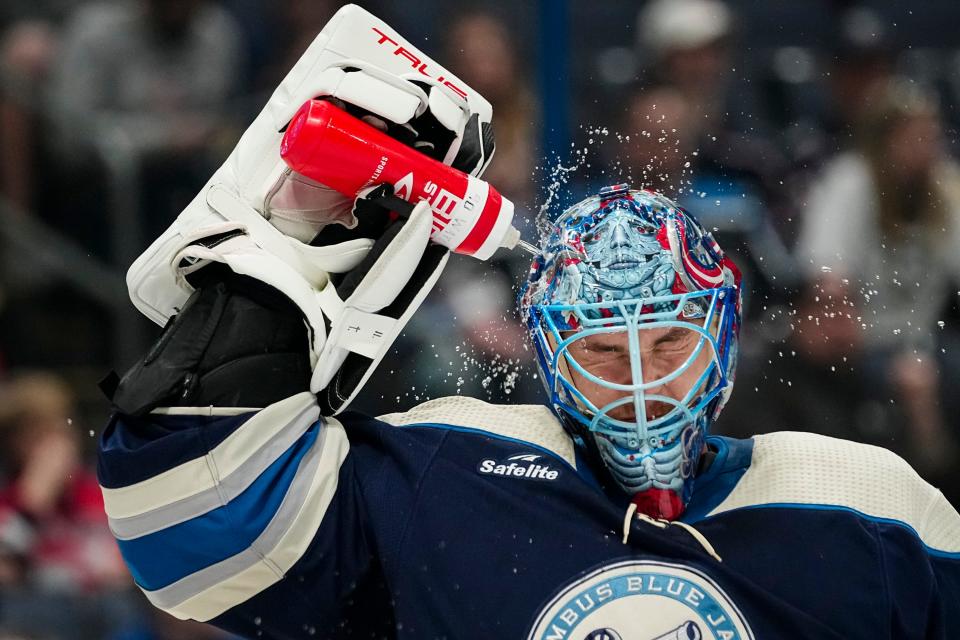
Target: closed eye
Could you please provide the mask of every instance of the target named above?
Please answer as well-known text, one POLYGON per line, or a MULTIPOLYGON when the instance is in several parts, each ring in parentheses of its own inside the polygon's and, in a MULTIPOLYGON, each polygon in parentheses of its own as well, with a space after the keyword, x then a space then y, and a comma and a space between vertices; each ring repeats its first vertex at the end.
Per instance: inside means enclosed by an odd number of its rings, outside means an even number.
POLYGON ((616 346, 600 346, 602 347, 592 349, 598 351, 605 353, 625 353, 625 351, 622 347, 616 346))
POLYGON ((596 345, 582 347, 579 351, 586 353, 622 354, 628 352, 623 348, 618 346, 596 345))
POLYGON ((679 327, 673 327, 666 333, 655 340, 653 346, 656 347, 664 345, 669 345, 679 343, 690 336, 690 331, 679 327))

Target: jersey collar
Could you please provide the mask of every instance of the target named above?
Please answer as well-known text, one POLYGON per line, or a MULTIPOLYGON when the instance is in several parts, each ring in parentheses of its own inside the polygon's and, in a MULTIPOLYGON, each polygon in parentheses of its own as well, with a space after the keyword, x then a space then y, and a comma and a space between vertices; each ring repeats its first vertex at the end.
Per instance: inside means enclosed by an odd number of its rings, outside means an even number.
POLYGON ((751 464, 754 444, 754 439, 736 439, 720 436, 707 436, 707 445, 716 451, 716 455, 711 464, 704 473, 696 477, 690 502, 680 520, 687 523, 694 523, 707 517, 732 491, 751 464))

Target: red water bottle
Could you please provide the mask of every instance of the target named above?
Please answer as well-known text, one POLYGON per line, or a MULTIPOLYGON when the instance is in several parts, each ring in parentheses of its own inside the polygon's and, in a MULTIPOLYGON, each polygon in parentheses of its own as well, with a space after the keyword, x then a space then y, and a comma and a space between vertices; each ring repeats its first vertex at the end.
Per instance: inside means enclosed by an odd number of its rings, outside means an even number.
POLYGON ((412 203, 427 199, 433 212, 432 240, 456 252, 482 259, 489 258, 499 246, 513 248, 519 239, 519 232, 511 225, 514 209, 513 204, 485 181, 468 175, 422 154, 326 101, 310 100, 302 106, 291 121, 281 143, 281 156, 291 169, 352 198, 368 187, 386 183, 393 184, 396 196, 412 203))

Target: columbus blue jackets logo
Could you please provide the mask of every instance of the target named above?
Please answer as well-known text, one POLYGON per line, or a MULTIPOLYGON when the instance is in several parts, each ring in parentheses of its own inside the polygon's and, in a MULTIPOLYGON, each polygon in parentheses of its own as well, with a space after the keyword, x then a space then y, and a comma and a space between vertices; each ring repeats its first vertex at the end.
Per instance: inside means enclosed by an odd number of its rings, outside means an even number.
POLYGON ((555 480, 560 476, 560 471, 549 463, 545 456, 530 453, 514 455, 500 461, 490 458, 483 459, 477 466, 478 473, 486 475, 537 480, 555 480))
POLYGON ((565 588, 549 602, 536 618, 527 640, 754 640, 753 634, 737 607, 711 579, 697 571, 680 565, 648 561, 626 561, 598 569, 565 588))

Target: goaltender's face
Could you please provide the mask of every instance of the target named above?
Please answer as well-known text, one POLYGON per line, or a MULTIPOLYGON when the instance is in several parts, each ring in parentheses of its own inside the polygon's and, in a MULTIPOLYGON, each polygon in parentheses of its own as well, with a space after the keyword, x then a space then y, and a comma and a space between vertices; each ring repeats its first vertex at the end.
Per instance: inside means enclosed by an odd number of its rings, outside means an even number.
MULTIPOLYGON (((709 340, 695 329, 674 326, 638 329, 640 363, 644 384, 664 379, 682 367, 693 357, 689 365, 675 377, 647 389, 645 394, 663 396, 680 402, 684 399, 714 358, 714 353, 709 340)), ((629 341, 626 332, 589 335, 569 345, 568 354, 588 372, 605 382, 623 385, 635 384, 641 381, 633 379, 629 341)), ((577 389, 599 409, 632 394, 624 391, 609 388, 590 379, 579 372, 576 367, 568 366, 570 379, 577 389)), ((645 404, 646 418, 651 420, 664 415, 674 407, 665 401, 647 400, 645 404)), ((607 414, 612 418, 630 422, 635 421, 637 409, 632 401, 616 407, 607 414)), ((692 320, 691 324, 703 321, 692 320)))

